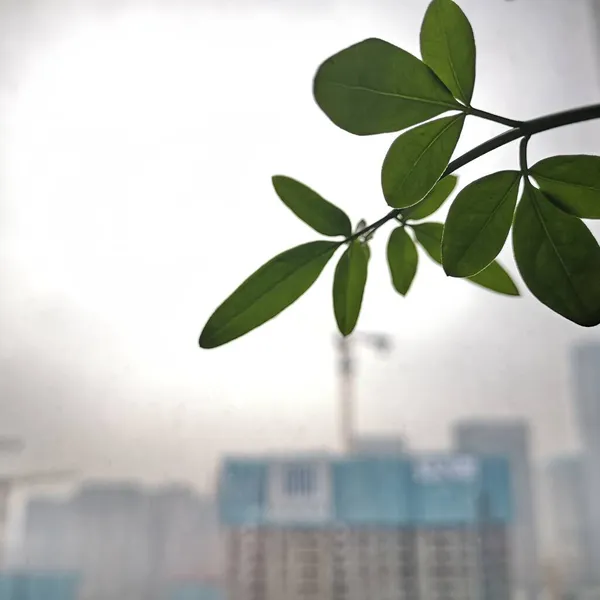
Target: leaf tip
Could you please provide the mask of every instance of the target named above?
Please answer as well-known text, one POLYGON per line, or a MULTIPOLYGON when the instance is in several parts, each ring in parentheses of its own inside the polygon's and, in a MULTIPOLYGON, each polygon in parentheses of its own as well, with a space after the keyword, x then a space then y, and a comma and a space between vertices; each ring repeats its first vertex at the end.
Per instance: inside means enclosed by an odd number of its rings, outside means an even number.
POLYGON ((200 348, 203 349, 210 349, 214 347, 214 345, 210 342, 212 341, 208 338, 209 337, 204 335, 204 331, 203 331, 200 336, 198 343, 200 348))
POLYGON ((513 281, 513 286, 509 289, 508 289, 504 291, 497 292, 506 296, 513 297, 520 297, 521 295, 520 291, 517 287, 513 281))
POLYGON ((442 252, 442 257, 441 255, 442 260, 441 265, 443 269, 444 273, 447 277, 454 277, 457 275, 454 275, 451 268, 444 262, 444 258, 443 251, 442 252))
POLYGON ((206 324, 201 332, 198 342, 200 348, 205 349, 211 349, 221 345, 215 338, 211 329, 209 320, 206 324))
POLYGON ((284 176, 278 174, 271 176, 271 180, 272 184, 276 191, 277 191, 277 186, 284 178, 284 176))

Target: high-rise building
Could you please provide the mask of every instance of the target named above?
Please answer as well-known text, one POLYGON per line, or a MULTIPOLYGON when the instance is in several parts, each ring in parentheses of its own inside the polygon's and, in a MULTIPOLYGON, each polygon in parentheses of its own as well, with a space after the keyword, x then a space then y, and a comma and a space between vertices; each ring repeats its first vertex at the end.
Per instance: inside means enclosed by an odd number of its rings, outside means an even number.
POLYGON ((531 600, 537 597, 539 586, 539 570, 537 544, 537 530, 534 509, 532 474, 530 459, 530 432, 528 424, 522 421, 502 420, 472 420, 457 422, 453 428, 454 446, 457 451, 485 455, 505 456, 509 461, 514 502, 514 521, 512 531, 513 563, 512 568, 515 586, 519 592, 531 600))
POLYGON ((583 344, 574 348, 572 356, 573 381, 575 397, 576 416, 583 447, 582 457, 583 463, 583 474, 585 481, 585 496, 587 507, 587 526, 589 534, 588 563, 588 570, 592 584, 600 585, 600 573, 597 567, 600 563, 600 344, 583 344))
POLYGON ((511 515, 509 470, 506 459, 465 455, 443 455, 416 457, 332 456, 308 456, 225 459, 220 473, 219 494, 220 515, 226 539, 226 583, 228 600, 445 600, 508 600, 511 596, 507 532, 511 515))
POLYGON ((558 457, 549 462, 546 469, 548 497, 550 504, 550 522, 552 529, 552 562, 564 593, 568 593, 582 588, 586 581, 587 575, 585 567, 589 541, 586 520, 587 508, 585 498, 585 482, 582 457, 577 455, 558 457))

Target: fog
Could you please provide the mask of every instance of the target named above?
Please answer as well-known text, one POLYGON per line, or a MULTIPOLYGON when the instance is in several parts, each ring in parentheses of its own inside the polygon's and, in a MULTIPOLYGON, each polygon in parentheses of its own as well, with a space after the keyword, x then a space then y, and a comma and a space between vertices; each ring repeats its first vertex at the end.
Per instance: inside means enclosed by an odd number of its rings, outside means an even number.
MULTIPOLYGON (((211 312, 249 273, 278 252, 314 237, 277 199, 269 178, 278 172, 300 179, 358 219, 376 220, 386 211, 379 183, 379 167, 393 136, 354 137, 334 127, 311 99, 311 78, 322 59, 365 37, 381 37, 418 55, 418 33, 425 0, 199 1, 13 0, 0 6, 0 434, 21 436, 27 445, 21 454, 2 456, 4 473, 73 468, 79 478, 134 479, 148 484, 187 481, 201 492, 213 493, 218 460, 226 454, 339 448, 338 391, 331 289, 332 264, 306 296, 271 323, 226 347, 209 352, 198 349, 197 336, 211 312)), ((575 417, 571 350, 575 343, 600 340, 599 332, 580 328, 542 307, 520 283, 521 299, 503 298, 462 282, 445 278, 440 268, 423 259, 413 291, 404 300, 392 290, 384 258, 384 234, 373 241, 373 256, 359 329, 390 334, 394 351, 383 357, 367 348, 357 349, 357 432, 402 435, 414 449, 448 448, 451 422, 465 418, 521 417, 531 424, 533 456, 540 461, 581 448, 575 417)), ((600 90, 600 29, 589 0, 461 0, 477 35, 478 67, 474 106, 520 120, 597 101, 600 90)), ((600 124, 592 122, 543 133, 530 143, 531 160, 557 153, 600 153, 600 124)), ((460 186, 496 169, 517 167, 517 147, 511 143, 460 170, 460 186)), ((503 130, 501 126, 475 119, 467 121, 457 154, 503 130)), ((509 244, 500 257, 513 275, 516 271, 509 244)))

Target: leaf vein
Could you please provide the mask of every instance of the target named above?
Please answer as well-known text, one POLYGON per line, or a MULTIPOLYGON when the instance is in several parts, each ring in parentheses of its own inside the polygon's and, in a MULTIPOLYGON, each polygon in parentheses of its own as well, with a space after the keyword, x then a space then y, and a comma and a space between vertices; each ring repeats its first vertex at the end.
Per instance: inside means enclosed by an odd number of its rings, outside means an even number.
MULTIPOLYGON (((463 99, 466 99, 466 95, 457 74, 452 57, 452 53, 450 47, 446 26, 442 25, 443 34, 447 51, 447 55, 449 63, 452 73, 453 77, 463 99)), ((443 24, 445 21, 442 14, 441 20, 443 24)), ((441 7, 438 11, 442 12, 441 7)))
POLYGON ((240 318, 244 316, 249 310, 267 294, 279 286, 291 276, 307 266, 314 261, 321 258, 333 250, 335 249, 330 247, 315 255, 305 262, 298 268, 287 272, 274 282, 272 286, 263 290, 259 295, 255 296, 251 303, 247 304, 244 310, 238 312, 219 328, 214 331, 213 337, 221 333, 233 324, 240 318))
POLYGON ((596 187, 568 181, 557 179, 543 175, 539 175, 534 172, 532 173, 534 178, 571 186, 593 191, 596 192, 600 192, 600 187, 596 187))
POLYGON ((479 238, 483 232, 488 226, 492 220, 495 215, 504 203, 507 197, 514 187, 520 180, 520 176, 517 176, 514 181, 509 187, 500 200, 496 205, 491 213, 487 217, 484 223, 478 233, 468 244, 465 248, 463 252, 459 261, 460 262, 479 238))
POLYGON ((450 110, 460 110, 461 106, 453 103, 427 98, 407 95, 394 92, 388 92, 363 86, 345 84, 339 82, 329 81, 328 84, 332 86, 336 86, 350 90, 370 92, 378 95, 396 98, 446 107, 450 110))
POLYGON ((554 241, 548 229, 545 221, 535 198, 531 198, 530 200, 533 204, 534 210, 551 247, 555 254, 559 262, 576 299, 579 304, 581 309, 586 313, 586 306, 579 294, 577 289, 572 279, 571 274, 566 265, 559 250, 554 241))
POLYGON ((411 168, 405 173, 403 177, 394 187, 394 196, 403 186, 407 179, 412 173, 416 167, 423 157, 441 136, 451 127, 456 123, 460 116, 458 116, 451 120, 425 147, 416 158, 411 168))

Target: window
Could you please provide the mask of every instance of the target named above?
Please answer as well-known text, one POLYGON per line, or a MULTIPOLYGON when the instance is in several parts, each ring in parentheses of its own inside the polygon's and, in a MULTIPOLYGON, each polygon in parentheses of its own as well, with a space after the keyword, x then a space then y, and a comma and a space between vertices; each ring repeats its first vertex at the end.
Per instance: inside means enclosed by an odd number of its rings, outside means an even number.
POLYGON ((316 487, 316 475, 314 467, 307 465, 296 465, 288 467, 285 473, 284 480, 284 490, 287 495, 294 496, 306 496, 314 494, 316 487))

